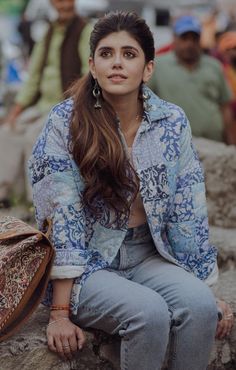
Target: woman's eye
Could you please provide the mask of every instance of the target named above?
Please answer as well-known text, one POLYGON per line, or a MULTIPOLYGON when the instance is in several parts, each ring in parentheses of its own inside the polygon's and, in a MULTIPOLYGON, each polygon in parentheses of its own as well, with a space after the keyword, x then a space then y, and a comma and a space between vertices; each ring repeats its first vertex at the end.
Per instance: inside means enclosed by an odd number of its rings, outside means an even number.
POLYGON ((111 51, 102 51, 100 55, 103 57, 107 57, 111 56, 111 51))
POLYGON ((129 51, 125 52, 125 56, 130 59, 134 58, 135 56, 136 55, 132 52, 129 51))

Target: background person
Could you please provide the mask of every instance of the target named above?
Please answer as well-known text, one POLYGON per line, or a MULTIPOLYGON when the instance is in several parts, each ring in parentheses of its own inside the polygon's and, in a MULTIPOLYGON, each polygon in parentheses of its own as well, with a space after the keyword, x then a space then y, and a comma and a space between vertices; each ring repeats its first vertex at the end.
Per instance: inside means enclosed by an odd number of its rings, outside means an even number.
POLYGON ((183 108, 190 122, 193 135, 219 141, 225 140, 224 134, 226 126, 231 125, 232 119, 229 106, 231 99, 231 94, 220 63, 212 57, 203 54, 200 44, 201 26, 197 18, 187 15, 177 19, 173 26, 174 38, 174 47, 172 51, 163 55, 157 56, 157 67, 154 72, 150 86, 160 97, 178 105, 183 108))
POLYGON ((232 114, 233 119, 232 120, 232 125, 228 127, 227 131, 227 135, 228 143, 236 145, 236 31, 230 31, 224 33, 219 39, 218 47, 218 51, 221 57, 224 68, 225 75, 228 82, 231 88, 233 96, 230 106, 232 114))
POLYGON ((153 37, 144 20, 132 13, 110 12, 95 24, 90 40, 91 53, 89 74, 77 82, 71 90, 71 97, 53 108, 43 131, 37 141, 29 165, 38 225, 43 230, 46 218, 52 219, 51 240, 57 251, 45 302, 51 310, 47 333, 49 349, 70 360, 75 352, 83 347, 85 337, 80 327, 101 329, 110 334, 119 334, 121 338, 121 370, 156 370, 161 369, 170 337, 170 348, 176 348, 170 355, 168 369, 189 370, 202 370, 206 368, 217 328, 217 337, 223 337, 228 334, 232 325, 232 312, 229 306, 223 302, 217 303, 223 314, 223 320, 217 325, 217 306, 215 298, 206 283, 213 283, 217 276, 216 249, 208 243, 208 228, 203 177, 200 164, 192 145, 189 123, 182 109, 159 98, 145 86, 152 74, 155 49, 153 37))
MULTIPOLYGON (((23 167, 31 152, 34 141, 41 130, 51 106, 63 99, 63 94, 68 88, 71 82, 88 71, 87 61, 89 54, 89 38, 91 30, 91 26, 75 12, 75 0, 51 0, 52 4, 57 11, 58 15, 58 19, 50 25, 49 29, 44 38, 35 45, 30 62, 28 78, 16 98, 15 104, 6 118, 4 126, 0 128, 0 203, 3 207, 8 201, 12 187, 18 176, 24 171, 23 167)), ((31 192, 29 187, 27 187, 27 194, 28 200, 31 200, 31 192)))

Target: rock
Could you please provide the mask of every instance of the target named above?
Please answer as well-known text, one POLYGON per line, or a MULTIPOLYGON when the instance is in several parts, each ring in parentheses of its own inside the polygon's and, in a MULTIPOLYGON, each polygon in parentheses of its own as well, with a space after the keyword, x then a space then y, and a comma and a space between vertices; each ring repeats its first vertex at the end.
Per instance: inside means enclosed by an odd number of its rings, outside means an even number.
POLYGON ((228 146, 224 144, 201 138, 194 138, 194 143, 205 171, 206 191, 209 216, 209 223, 212 225, 228 228, 232 228, 236 227, 236 146, 228 146))
POLYGON ((25 205, 21 205, 23 204, 6 209, 0 209, 0 217, 7 216, 12 216, 21 219, 21 220, 31 224, 31 225, 35 225, 34 211, 33 207, 28 207, 25 205))
POLYGON ((236 268, 236 229, 228 229, 212 226, 210 228, 210 239, 211 243, 217 247, 218 251, 218 264, 221 271, 232 270, 236 268))
POLYGON ((30 370, 34 369, 39 370, 70 370, 74 369, 85 370, 114 370, 109 363, 101 361, 98 356, 95 355, 92 349, 92 343, 93 335, 87 332, 87 345, 76 357, 73 361, 63 361, 55 354, 49 351, 47 347, 45 332, 48 319, 48 309, 41 305, 28 321, 20 331, 10 338, 0 344, 0 356, 1 360, 0 367, 1 370, 30 370))

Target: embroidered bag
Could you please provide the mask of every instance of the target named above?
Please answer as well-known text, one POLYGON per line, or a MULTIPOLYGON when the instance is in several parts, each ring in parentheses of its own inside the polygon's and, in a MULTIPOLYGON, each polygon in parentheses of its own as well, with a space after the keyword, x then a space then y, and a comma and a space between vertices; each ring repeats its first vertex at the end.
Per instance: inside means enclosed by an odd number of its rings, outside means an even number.
POLYGON ((0 342, 7 338, 14 333, 19 326, 25 322, 37 307, 41 300, 47 285, 49 279, 49 275, 54 255, 54 250, 46 235, 14 217, 5 216, 0 218, 0 342))

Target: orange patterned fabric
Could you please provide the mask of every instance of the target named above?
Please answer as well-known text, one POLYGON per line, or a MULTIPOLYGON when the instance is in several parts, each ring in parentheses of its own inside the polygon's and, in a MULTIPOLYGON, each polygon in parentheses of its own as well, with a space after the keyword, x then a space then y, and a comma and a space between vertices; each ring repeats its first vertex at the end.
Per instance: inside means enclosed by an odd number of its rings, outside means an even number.
POLYGON ((48 281, 50 269, 54 252, 52 247, 46 236, 37 230, 26 224, 22 221, 12 217, 2 217, 0 220, 0 341, 13 334, 16 328, 27 319, 40 302, 48 281))
POLYGON ((228 31, 230 32, 226 32, 220 37, 218 45, 218 48, 221 53, 226 51, 227 50, 231 49, 236 47, 236 31, 228 31))
POLYGON ((236 70, 232 68, 233 67, 228 64, 226 65, 225 66, 225 74, 231 88, 233 93, 234 99, 235 101, 236 97, 236 70))

